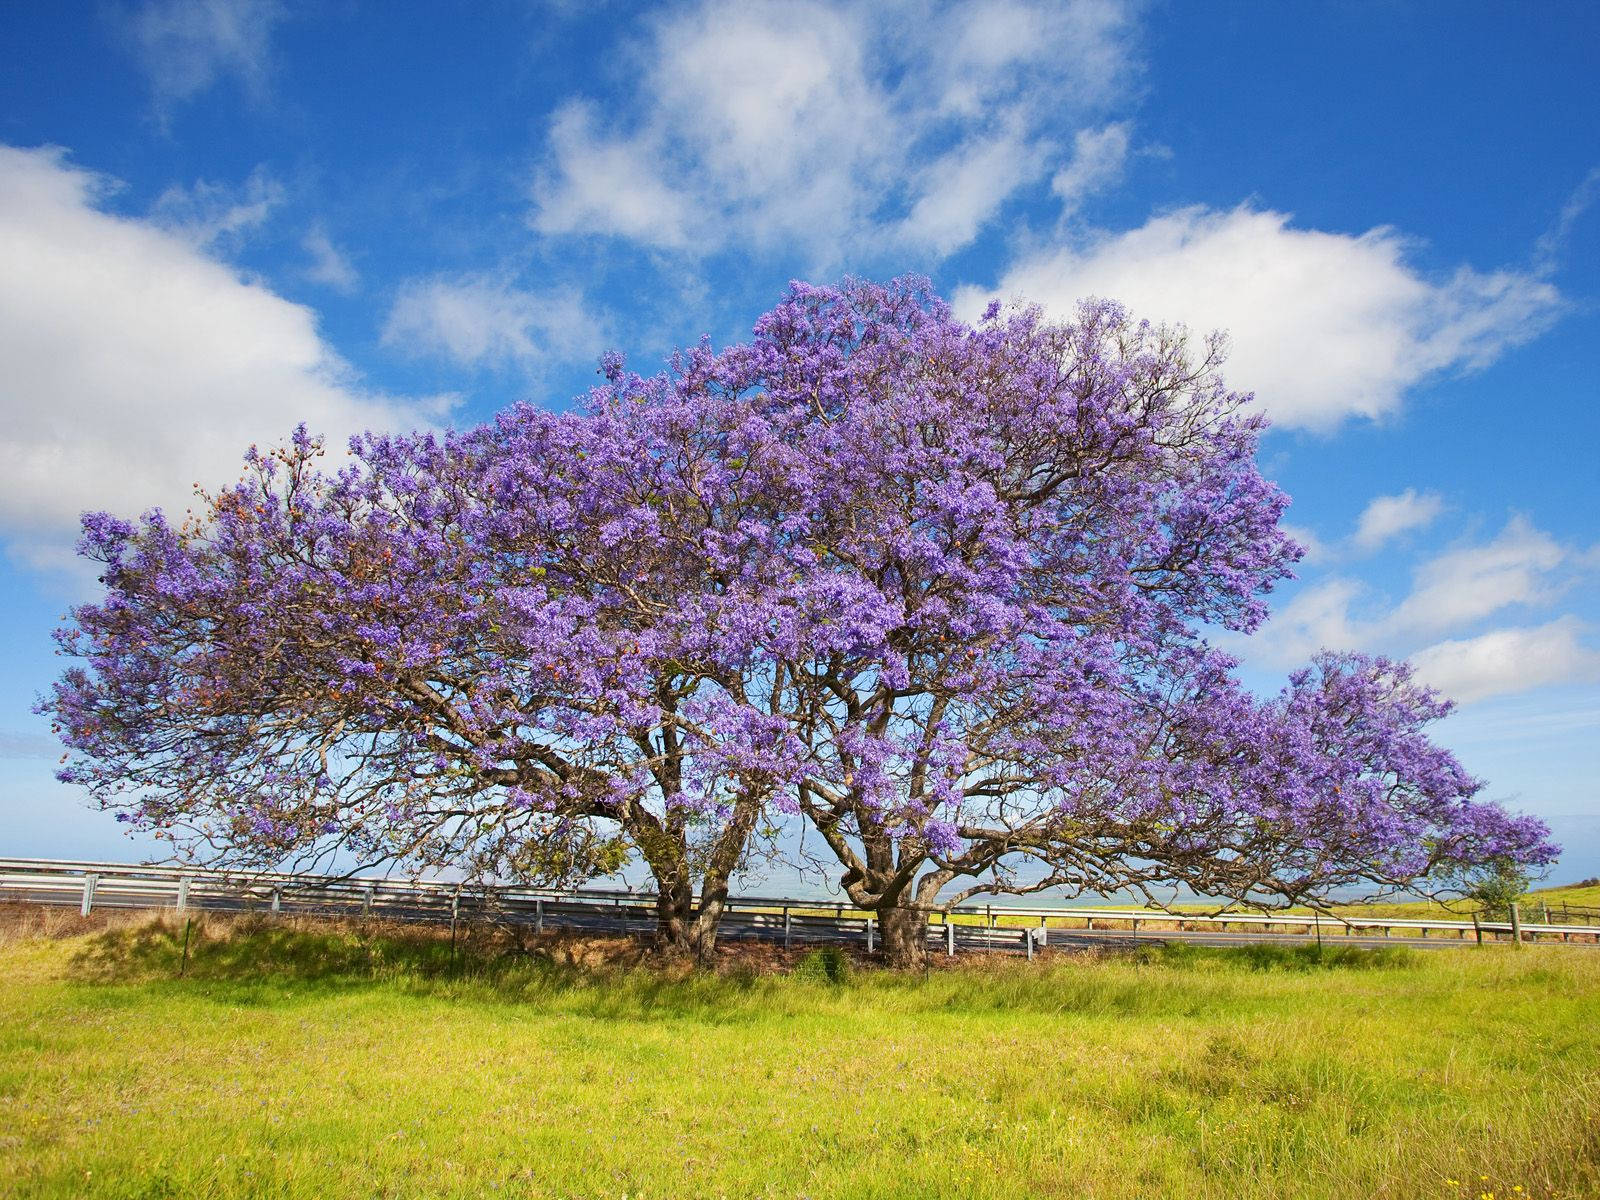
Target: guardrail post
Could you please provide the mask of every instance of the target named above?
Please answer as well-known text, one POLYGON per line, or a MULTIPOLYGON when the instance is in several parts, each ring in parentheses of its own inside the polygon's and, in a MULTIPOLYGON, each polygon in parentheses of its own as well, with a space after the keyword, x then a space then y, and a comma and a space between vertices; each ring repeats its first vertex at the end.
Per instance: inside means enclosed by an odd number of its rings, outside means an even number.
POLYGON ((955 925, 950 921, 949 914, 945 914, 945 936, 947 957, 954 957, 956 952, 956 935, 955 925))
POLYGON ((873 917, 869 914, 866 918, 866 946, 867 952, 870 956, 874 951, 875 945, 875 933, 873 917))
POLYGON ((271 910, 273 914, 281 914, 281 890, 274 888, 271 895, 271 910))
POLYGON ((544 901, 542 897, 535 898, 536 934, 542 935, 544 931, 544 901))
POLYGON ((1048 917, 1041 915, 1039 930, 1039 945, 1042 947, 1048 947, 1048 929, 1047 925, 1048 917))
POLYGON ((1480 946, 1484 943, 1484 936, 1478 914, 1474 911, 1471 915, 1475 934, 1476 943, 1480 946))
POLYGON ((1033 933, 1032 929, 1025 928, 1022 931, 1026 954, 1027 961, 1031 963, 1034 959, 1034 955, 1035 951, 1033 933))
POLYGON ((98 874, 86 873, 83 878, 83 889, 80 912, 83 917, 91 915, 98 878, 98 874))
POLYGON ((788 906, 784 906, 783 911, 783 944, 786 952, 791 948, 791 914, 788 906))
POLYGON ((1520 946, 1522 942, 1522 935, 1519 905, 1514 902, 1510 905, 1510 913, 1513 936, 1514 941, 1520 946))
POLYGON ((363 888, 362 911, 363 918, 369 917, 371 913, 374 901, 375 889, 371 884, 363 888))
POLYGON ((176 910, 181 913, 186 911, 188 907, 190 880, 188 876, 180 877, 178 888, 176 906, 176 910))

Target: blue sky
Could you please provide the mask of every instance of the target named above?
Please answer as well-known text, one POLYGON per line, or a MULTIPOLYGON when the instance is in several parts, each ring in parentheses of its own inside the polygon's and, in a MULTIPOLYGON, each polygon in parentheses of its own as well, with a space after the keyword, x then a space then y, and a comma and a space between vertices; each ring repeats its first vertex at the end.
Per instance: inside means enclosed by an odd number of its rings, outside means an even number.
POLYGON ((1231 333, 1230 377, 1274 418, 1262 462, 1295 498, 1288 519, 1312 551, 1261 634, 1230 646, 1263 691, 1320 645, 1403 654, 1462 706, 1438 730, 1495 797, 1547 817, 1568 847, 1556 880, 1600 873, 1600 404, 1600 107, 1593 96, 1600 9, 1582 4, 1040 4, 486 3, 456 7, 242 0, 5 6, 0 21, 8 61, 0 80, 0 626, 0 853, 126 857, 145 852, 51 777, 56 752, 30 704, 56 673, 48 632, 95 584, 70 553, 79 512, 184 505, 191 484, 229 479, 246 444, 279 439, 301 419, 337 440, 358 428, 472 423, 521 398, 559 407, 586 388, 606 347, 648 371, 677 343, 740 338, 792 279, 924 272, 966 313, 998 295, 1066 311, 1080 295, 1112 295, 1147 316, 1231 333))

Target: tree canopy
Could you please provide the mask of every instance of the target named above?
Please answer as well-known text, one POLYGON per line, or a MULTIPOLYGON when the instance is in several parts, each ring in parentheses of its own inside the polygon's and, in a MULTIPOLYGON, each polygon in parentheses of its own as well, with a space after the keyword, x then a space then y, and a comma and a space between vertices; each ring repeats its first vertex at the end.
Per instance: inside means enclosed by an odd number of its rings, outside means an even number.
POLYGON ((264 861, 320 851, 523 878, 576 880, 638 855, 656 877, 665 942, 702 954, 711 945, 731 874, 787 819, 820 833, 854 903, 879 911, 892 960, 916 961, 930 910, 976 892, 1186 885, 1206 895, 1312 903, 1340 886, 1448 883, 1486 861, 1535 866, 1554 857, 1542 824, 1473 799, 1480 786, 1424 730, 1448 709, 1399 662, 1322 654, 1271 700, 1249 695, 1212 642, 1218 629, 1249 633, 1301 551, 1277 526, 1287 500, 1254 462, 1264 422, 1221 378, 1222 342, 1140 322, 1112 302, 1085 302, 1070 322, 994 305, 975 326, 958 321, 922 280, 796 286, 740 346, 688 348, 650 379, 607 357, 604 383, 568 414, 521 404, 474 430, 357 438, 335 471, 303 428, 283 450, 250 453, 238 484, 201 499, 190 519, 86 517, 83 551, 104 563, 105 599, 76 609, 60 643, 81 659, 44 702, 76 757, 62 773, 131 820, 171 835, 186 851, 264 861))

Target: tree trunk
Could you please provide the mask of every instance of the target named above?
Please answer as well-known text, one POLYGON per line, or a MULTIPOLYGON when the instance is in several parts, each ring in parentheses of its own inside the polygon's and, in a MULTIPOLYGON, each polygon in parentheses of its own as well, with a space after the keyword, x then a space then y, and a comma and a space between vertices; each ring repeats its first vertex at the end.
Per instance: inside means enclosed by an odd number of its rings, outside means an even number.
POLYGON ((657 937, 662 951, 669 956, 699 955, 696 945, 695 930, 699 923, 695 914, 694 891, 686 872, 657 873, 657 937))
POLYGON ((665 828, 652 816, 637 814, 637 828, 630 829, 635 843, 651 868, 657 887, 658 938, 662 951, 669 956, 691 957, 702 964, 714 956, 719 922, 726 907, 729 878, 739 863, 767 792, 764 788, 753 788, 740 793, 733 815, 715 841, 707 863, 697 906, 688 848, 680 828, 665 828))
POLYGON ((896 907, 885 907, 877 913, 885 962, 888 966, 898 969, 920 968, 925 965, 927 957, 928 910, 916 907, 896 907))
POLYGON ((714 956, 720 919, 723 908, 722 904, 714 902, 708 906, 704 902, 688 932, 688 949, 697 961, 703 963, 709 962, 714 956))

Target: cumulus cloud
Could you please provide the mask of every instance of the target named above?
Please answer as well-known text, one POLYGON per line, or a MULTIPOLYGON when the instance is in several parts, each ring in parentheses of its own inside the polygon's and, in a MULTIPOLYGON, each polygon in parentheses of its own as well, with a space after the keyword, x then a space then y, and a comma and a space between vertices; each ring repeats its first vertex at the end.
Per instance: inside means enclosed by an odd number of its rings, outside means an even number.
POLYGON ((518 366, 529 370, 551 356, 570 358, 601 349, 603 331, 576 291, 565 288, 540 293, 519 288, 506 279, 488 273, 410 281, 403 286, 384 326, 383 341, 415 354, 442 357, 462 366, 518 366))
POLYGON ((1562 584, 1553 573, 1568 560, 1570 552, 1522 517, 1516 517, 1491 542, 1448 551, 1423 563, 1415 573, 1412 591, 1385 620, 1386 630, 1397 634, 1440 632, 1469 624, 1507 608, 1548 602, 1558 595, 1562 584))
POLYGON ((648 22, 633 91, 602 119, 590 103, 574 100, 553 114, 545 161, 532 186, 532 225, 542 233, 618 235, 659 249, 798 246, 826 266, 853 245, 945 255, 967 243, 1017 189, 1048 174, 1064 124, 1097 111, 1122 94, 1132 71, 1132 6, 1116 0, 998 0, 962 6, 763 0, 704 0, 648 22))
POLYGON ((259 99, 263 95, 271 57, 271 37, 287 11, 280 0, 151 0, 123 14, 124 26, 151 84, 158 110, 164 113, 173 105, 207 91, 220 77, 234 76, 250 96, 259 99))
POLYGON ((1443 510, 1443 499, 1434 493, 1419 493, 1413 488, 1399 494, 1374 498, 1360 516, 1353 539, 1355 546, 1364 551, 1374 551, 1395 537, 1410 531, 1425 528, 1433 522, 1443 510))
POLYGON ((1301 586, 1285 604, 1274 610, 1268 623, 1248 639, 1234 635, 1223 639, 1233 649, 1264 665, 1284 669, 1302 665, 1319 650, 1349 650, 1373 647, 1374 626, 1353 616, 1352 610, 1366 595, 1362 583, 1338 576, 1301 586))
POLYGON ((1534 610, 1558 600, 1591 567, 1584 554, 1563 545, 1522 517, 1515 517, 1492 539, 1439 553, 1417 566, 1408 593, 1394 603, 1373 596, 1362 582, 1337 575, 1301 587, 1255 636, 1228 638, 1229 647, 1262 666, 1284 669, 1303 663, 1318 650, 1373 650, 1410 655, 1429 682, 1462 703, 1553 683, 1591 679, 1600 653, 1583 643, 1588 629, 1570 614, 1534 627, 1510 626, 1474 633, 1484 622, 1515 610, 1534 610))
POLYGON ((1536 627, 1499 629, 1473 638, 1443 641, 1417 651, 1410 657, 1422 680, 1458 702, 1469 703, 1493 696, 1527 691, 1548 684, 1600 681, 1600 654, 1581 641, 1586 628, 1576 617, 1566 616, 1536 627))
POLYGON ((211 485, 232 477, 247 445, 280 441, 302 420, 338 448, 349 434, 365 427, 398 428, 424 423, 433 409, 365 391, 348 365, 320 338, 314 313, 245 278, 196 244, 152 222, 113 215, 102 207, 110 182, 68 162, 60 149, 0 149, 0 327, 0 402, 8 416, 0 435, 0 532, 15 553, 42 565, 61 561, 83 510, 104 509, 131 514, 156 505, 182 510, 195 480, 211 485))
POLYGON ((1537 274, 1505 270, 1483 273, 1464 266, 1443 280, 1430 280, 1408 262, 1406 239, 1388 227, 1351 235, 1292 227, 1289 215, 1243 206, 1226 212, 1196 206, 1154 217, 1137 229, 1029 251, 1013 262, 994 289, 963 287, 956 296, 958 310, 974 317, 990 299, 1025 300, 1065 315, 1086 295, 1109 297, 1154 320, 1183 323, 1198 332, 1225 329, 1233 340, 1227 375, 1233 387, 1256 392, 1257 400, 1278 425, 1329 430, 1351 417, 1380 418, 1396 410, 1406 389, 1443 372, 1480 368, 1547 329, 1562 307, 1558 291, 1537 274))

